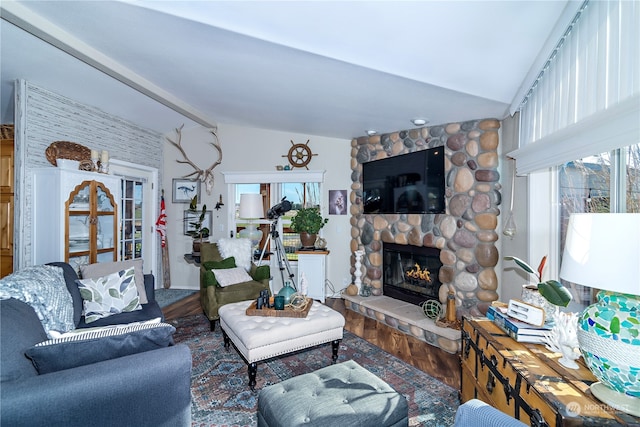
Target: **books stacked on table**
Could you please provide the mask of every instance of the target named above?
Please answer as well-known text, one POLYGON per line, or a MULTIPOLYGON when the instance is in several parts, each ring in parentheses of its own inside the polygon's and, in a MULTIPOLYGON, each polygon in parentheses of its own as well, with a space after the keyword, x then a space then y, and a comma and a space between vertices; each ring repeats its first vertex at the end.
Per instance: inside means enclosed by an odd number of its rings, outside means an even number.
POLYGON ((546 343, 545 335, 551 332, 552 326, 548 324, 541 326, 535 326, 518 320, 510 316, 506 312, 506 308, 493 306, 490 306, 485 316, 494 322, 497 326, 508 334, 516 341, 526 343, 546 343))

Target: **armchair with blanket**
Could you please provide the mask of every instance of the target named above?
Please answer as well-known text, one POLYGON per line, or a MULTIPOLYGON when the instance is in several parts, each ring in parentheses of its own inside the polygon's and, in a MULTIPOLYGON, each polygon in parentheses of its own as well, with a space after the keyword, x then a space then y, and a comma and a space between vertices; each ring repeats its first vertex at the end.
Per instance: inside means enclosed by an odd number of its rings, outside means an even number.
POLYGON ((191 424, 191 354, 187 345, 173 345, 174 326, 162 322, 162 313, 154 297, 153 275, 144 275, 144 303, 130 311, 106 316, 92 321, 85 316, 76 272, 67 263, 53 263, 49 265, 26 268, 0 280, 0 426, 101 426, 124 425, 155 426, 187 426, 191 424))
POLYGON ((215 322, 219 319, 218 310, 222 305, 247 300, 256 299, 262 290, 269 290, 270 270, 268 265, 258 266, 252 262, 252 251, 250 239, 239 238, 237 239, 221 239, 216 243, 202 243, 200 251, 201 262, 200 271, 200 299, 202 308, 210 323, 211 330, 215 330, 215 322), (242 276, 242 270, 249 274, 242 276), (229 270, 223 273, 219 270, 229 270))

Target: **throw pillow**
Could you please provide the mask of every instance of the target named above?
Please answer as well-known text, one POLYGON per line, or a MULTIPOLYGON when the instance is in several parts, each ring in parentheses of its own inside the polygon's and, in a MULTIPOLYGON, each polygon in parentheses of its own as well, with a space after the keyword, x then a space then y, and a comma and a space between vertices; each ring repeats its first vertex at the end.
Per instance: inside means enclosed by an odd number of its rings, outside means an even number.
POLYGON ((218 283, 212 270, 217 269, 222 269, 235 268, 236 266, 234 257, 230 257, 222 260, 223 261, 207 261, 202 264, 205 270, 202 279, 202 284, 204 287, 213 286, 218 286, 218 283))
POLYGON ((100 278, 112 273, 118 272, 133 267, 135 268, 135 284, 138 290, 138 294, 140 298, 140 304, 147 304, 148 300, 144 284, 143 261, 142 259, 136 259, 134 260, 128 260, 117 262, 112 262, 96 263, 88 265, 84 265, 80 266, 80 271, 83 279, 100 278))
POLYGON ((251 275, 252 275, 253 280, 260 281, 270 279, 270 269, 269 265, 264 265, 260 266, 252 267, 251 275))
POLYGON ((224 287, 253 280, 244 269, 240 267, 235 268, 216 270, 212 270, 216 279, 216 280, 221 287, 224 287))
POLYGON ((107 276, 95 279, 80 279, 76 281, 79 287, 81 295, 83 299, 85 318, 87 324, 101 318, 106 317, 123 312, 128 312, 142 309, 139 300, 139 295, 134 280, 134 267, 131 268, 107 275, 107 276))
POLYGON ((65 332, 75 328, 72 297, 67 289, 62 269, 58 267, 45 265, 37 265, 20 270, 0 279, 0 299, 14 298, 24 302, 32 307, 41 322, 43 327, 49 336, 49 330, 65 332))
POLYGON ((165 323, 144 323, 140 324, 123 325, 125 327, 114 327, 96 328, 92 331, 74 333, 59 339, 45 341, 27 349, 25 353, 32 362, 39 374, 43 374, 76 367, 124 356, 174 345, 172 336, 176 329, 172 325, 165 323))
POLYGON ((234 257, 230 257, 224 259, 220 261, 207 261, 202 264, 207 270, 218 269, 224 269, 233 268, 237 267, 234 257))
POLYGON ((245 269, 245 271, 249 271, 252 263, 252 251, 251 240, 246 238, 221 238, 217 243, 221 256, 225 258, 230 257, 234 257, 237 266, 245 269))

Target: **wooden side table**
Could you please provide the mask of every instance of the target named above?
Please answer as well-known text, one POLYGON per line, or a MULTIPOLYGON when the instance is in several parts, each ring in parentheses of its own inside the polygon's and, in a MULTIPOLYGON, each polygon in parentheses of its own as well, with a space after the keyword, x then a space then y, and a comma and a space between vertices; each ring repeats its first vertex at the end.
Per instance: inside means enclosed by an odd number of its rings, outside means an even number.
POLYGON ((480 399, 509 415, 533 426, 613 426, 640 425, 640 419, 612 408, 595 398, 589 390, 589 385, 597 380, 580 359, 578 370, 567 369, 557 362, 559 355, 547 350, 543 345, 518 343, 486 318, 464 318, 462 325, 461 382, 461 401, 465 402, 473 398, 480 399))

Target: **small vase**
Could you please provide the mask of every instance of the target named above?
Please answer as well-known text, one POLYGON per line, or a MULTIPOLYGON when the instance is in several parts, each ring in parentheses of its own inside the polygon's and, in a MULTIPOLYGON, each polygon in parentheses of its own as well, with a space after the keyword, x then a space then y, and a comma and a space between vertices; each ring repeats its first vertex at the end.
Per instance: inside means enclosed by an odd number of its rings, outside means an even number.
POLYGON ((300 235, 300 239, 303 248, 313 248, 316 241, 317 235, 318 234, 312 234, 305 232, 301 232, 300 235))
POLYGON ((545 322, 552 322, 558 307, 552 304, 543 297, 535 286, 529 285, 523 285, 522 290, 521 299, 525 302, 543 309, 545 313, 545 322))

